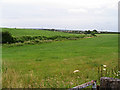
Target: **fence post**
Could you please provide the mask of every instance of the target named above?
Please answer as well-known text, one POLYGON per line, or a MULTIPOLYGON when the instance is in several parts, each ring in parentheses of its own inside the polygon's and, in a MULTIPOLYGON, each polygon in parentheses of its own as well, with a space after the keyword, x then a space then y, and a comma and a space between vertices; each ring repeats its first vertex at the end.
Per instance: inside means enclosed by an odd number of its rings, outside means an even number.
POLYGON ((92 90, 97 90, 97 87, 96 80, 95 80, 92 86, 92 90))
POLYGON ((113 78, 107 77, 101 77, 100 82, 100 90, 120 90, 120 79, 113 78))

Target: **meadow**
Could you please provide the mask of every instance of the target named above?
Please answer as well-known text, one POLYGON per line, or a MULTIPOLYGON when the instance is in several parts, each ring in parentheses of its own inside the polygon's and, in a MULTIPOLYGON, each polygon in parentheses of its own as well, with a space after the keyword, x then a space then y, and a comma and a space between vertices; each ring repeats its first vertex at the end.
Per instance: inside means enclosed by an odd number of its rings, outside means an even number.
POLYGON ((57 32, 45 30, 41 30, 29 29, 22 29, 8 28, 3 28, 2 31, 9 31, 13 36, 17 37, 26 36, 24 35, 31 36, 40 36, 38 35, 49 37, 58 35, 57 36, 59 35, 64 36, 68 35, 66 36, 71 35, 78 35, 76 34, 72 34, 61 32, 57 32))
MULTIPOLYGON (((66 40, 48 43, 46 43, 30 45, 17 46, 9 47, 9 45, 3 45, 2 50, 2 63, 3 67, 2 68, 3 72, 2 79, 3 88, 53 88, 71 88, 74 86, 87 82, 91 80, 98 80, 98 67, 102 65, 107 65, 107 67, 112 68, 116 66, 117 66, 118 58, 118 35, 116 34, 110 34, 104 35, 106 34, 101 34, 96 37, 77 39, 79 40, 66 40), (78 70, 80 71, 76 73, 72 73, 75 71, 74 70, 78 70)), ((16 32, 14 32, 11 34, 18 36, 18 35, 22 35, 20 30, 20 33, 16 32)), ((30 34, 34 34, 36 35, 39 33, 33 33, 29 32, 30 34)), ((64 33, 65 35, 69 33, 64 33)), ((60 32, 55 32, 58 33, 60 32)))
POLYGON ((44 43, 54 41, 69 40, 67 39, 71 40, 74 40, 87 37, 93 37, 93 35, 91 34, 87 35, 83 34, 72 34, 63 32, 53 31, 45 30, 29 29, 24 29, 8 28, 3 28, 1 33, 0 31, 0 35, 2 32, 2 43, 7 43, 11 44, 9 43, 14 43, 14 46, 16 42, 17 43, 16 45, 31 44, 40 43, 44 43))

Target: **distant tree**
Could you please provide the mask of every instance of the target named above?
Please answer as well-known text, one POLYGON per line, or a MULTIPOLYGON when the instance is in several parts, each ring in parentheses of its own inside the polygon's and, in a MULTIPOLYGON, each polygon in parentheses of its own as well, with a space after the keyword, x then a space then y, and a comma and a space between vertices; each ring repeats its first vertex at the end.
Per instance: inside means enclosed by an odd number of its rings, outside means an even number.
POLYGON ((87 34, 91 34, 91 31, 89 30, 88 29, 87 34))
POLYGON ((97 30, 93 30, 93 31, 96 35, 98 32, 97 30))
POLYGON ((55 31, 55 29, 51 29, 51 31, 55 31))
POLYGON ((96 31, 98 30, 93 30, 92 32, 91 30, 91 35, 93 36, 97 36, 95 34, 99 33, 96 31))
POLYGON ((97 34, 93 31, 91 31, 91 35, 93 36, 97 36, 94 34, 97 34))
POLYGON ((86 30, 85 32, 83 33, 87 35, 88 34, 86 30))

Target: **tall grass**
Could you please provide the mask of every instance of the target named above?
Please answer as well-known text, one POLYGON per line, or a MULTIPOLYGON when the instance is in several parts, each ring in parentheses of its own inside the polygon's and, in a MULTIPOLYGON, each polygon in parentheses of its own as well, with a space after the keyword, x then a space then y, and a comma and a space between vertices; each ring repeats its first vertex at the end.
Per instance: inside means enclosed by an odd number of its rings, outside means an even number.
POLYGON ((106 65, 102 65, 98 67, 98 80, 100 84, 100 78, 102 77, 106 77, 119 78, 118 66, 112 67, 110 67, 106 65))

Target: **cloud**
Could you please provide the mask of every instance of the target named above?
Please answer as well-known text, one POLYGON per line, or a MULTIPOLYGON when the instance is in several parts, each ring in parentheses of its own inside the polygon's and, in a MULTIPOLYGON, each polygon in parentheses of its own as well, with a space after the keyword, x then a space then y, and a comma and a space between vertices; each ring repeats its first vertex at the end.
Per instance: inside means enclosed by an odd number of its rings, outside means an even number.
POLYGON ((98 14, 103 14, 104 12, 104 10, 97 10, 93 13, 98 14))
POLYGON ((27 26, 34 27, 38 27, 45 26, 50 28, 55 26, 59 28, 62 28, 66 26, 69 26, 69 28, 93 28, 99 26, 103 27, 103 29, 112 29, 112 30, 116 29, 117 15, 117 8, 118 0, 1 0, 0 2, 0 6, 2 6, 2 21, 3 21, 2 25, 9 26, 24 26, 29 27, 27 26), (52 26, 51 24, 52 22, 52 26), (108 24, 109 23, 111 24, 108 24))
POLYGON ((73 13, 87 13, 87 10, 85 9, 79 8, 81 9, 69 9, 68 12, 73 13))

